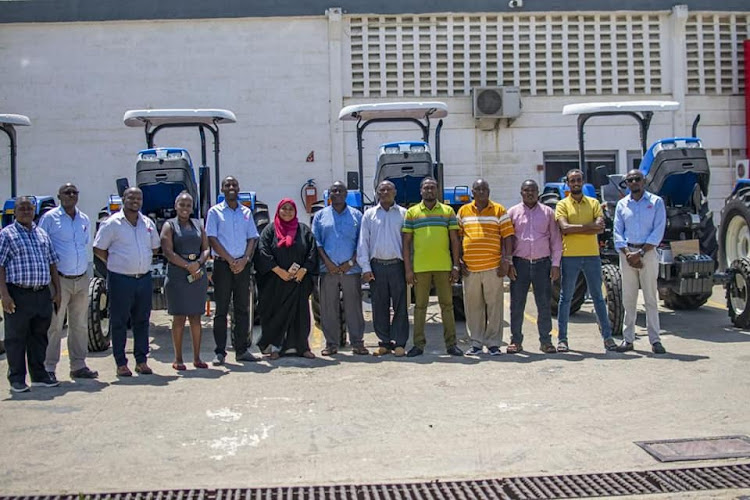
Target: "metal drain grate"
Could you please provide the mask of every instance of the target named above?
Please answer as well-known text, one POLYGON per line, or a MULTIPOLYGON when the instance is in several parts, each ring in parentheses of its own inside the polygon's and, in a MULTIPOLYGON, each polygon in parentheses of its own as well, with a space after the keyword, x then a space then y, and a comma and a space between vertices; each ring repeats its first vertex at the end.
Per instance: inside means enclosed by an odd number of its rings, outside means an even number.
POLYGON ((723 489, 737 489, 750 488, 750 464, 729 465, 661 470, 591 474, 513 477, 501 479, 370 485, 301 486, 266 488, 201 490, 177 490, 100 494, 13 496, 0 496, 0 500, 349 500, 496 500, 519 500, 598 497, 605 496, 674 493, 723 489))

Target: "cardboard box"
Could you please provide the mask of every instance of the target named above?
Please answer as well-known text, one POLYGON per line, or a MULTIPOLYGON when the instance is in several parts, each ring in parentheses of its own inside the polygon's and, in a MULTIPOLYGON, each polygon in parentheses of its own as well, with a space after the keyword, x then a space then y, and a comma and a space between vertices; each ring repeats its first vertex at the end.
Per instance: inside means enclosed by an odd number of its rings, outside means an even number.
POLYGON ((676 257, 680 255, 694 255, 700 253, 700 247, 698 238, 691 240, 681 240, 669 242, 672 252, 673 257, 676 257))

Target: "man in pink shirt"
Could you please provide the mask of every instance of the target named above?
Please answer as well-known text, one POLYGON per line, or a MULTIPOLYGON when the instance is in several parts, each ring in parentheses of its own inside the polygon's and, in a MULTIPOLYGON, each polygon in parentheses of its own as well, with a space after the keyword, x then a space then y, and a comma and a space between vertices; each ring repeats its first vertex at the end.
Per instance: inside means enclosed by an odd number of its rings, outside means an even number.
POLYGON ((521 353, 523 338, 522 329, 526 301, 530 285, 533 285, 534 295, 538 313, 537 321, 540 344, 540 350, 545 353, 555 353, 556 349, 552 343, 551 334, 552 325, 550 304, 551 300, 551 285, 553 280, 559 279, 562 250, 562 241, 560 231, 555 219, 555 214, 552 209, 538 202, 539 190, 537 183, 532 180, 525 180, 521 186, 522 202, 510 208, 508 214, 514 226, 513 261, 508 273, 511 283, 510 293, 511 297, 510 313, 511 341, 507 349, 508 354, 521 353))

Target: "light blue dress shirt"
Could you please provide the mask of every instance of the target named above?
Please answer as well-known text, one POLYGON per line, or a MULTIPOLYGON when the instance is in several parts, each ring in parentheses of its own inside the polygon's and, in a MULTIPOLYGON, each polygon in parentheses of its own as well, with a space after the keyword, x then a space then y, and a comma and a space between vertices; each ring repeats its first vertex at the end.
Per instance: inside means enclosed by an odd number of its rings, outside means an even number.
POLYGON ((70 276, 77 276, 87 273, 89 260, 88 246, 91 241, 90 230, 90 221, 88 216, 76 208, 75 216, 71 218, 65 211, 61 205, 44 214, 38 225, 46 231, 59 258, 57 268, 60 273, 70 276))
POLYGON ((153 250, 160 248, 160 237, 155 224, 150 218, 140 213, 134 227, 126 218, 123 211, 118 211, 103 222, 100 226, 92 246, 108 251, 107 270, 115 273, 129 275, 144 274, 150 270, 152 261, 153 250))
MULTIPOLYGON (((259 235, 250 209, 239 203, 236 209, 230 208, 226 200, 210 208, 206 220, 206 233, 208 237, 216 237, 221 244, 233 258, 238 259, 244 255, 247 245, 247 241, 251 239, 257 239, 259 235)), ((212 256, 218 256, 212 249, 212 256)))
MULTIPOLYGON (((318 246, 324 250, 326 254, 335 265, 341 265, 354 257, 357 247, 362 217, 362 213, 347 205, 341 213, 336 212, 331 205, 315 213, 312 225, 313 234, 318 246)), ((354 274, 361 273, 361 269, 356 261, 346 274, 354 274)), ((328 272, 321 258, 320 273, 328 272)))
POLYGON ((357 252, 357 261, 363 273, 372 271, 370 261, 372 259, 390 260, 395 259, 402 259, 402 234, 401 230, 406 212, 405 208, 395 204, 387 211, 378 203, 376 206, 367 209, 362 217, 360 234, 357 252))
POLYGON ((619 251, 631 244, 649 244, 657 246, 662 242, 666 223, 666 212, 663 200, 657 195, 644 191, 644 195, 637 201, 631 198, 630 194, 619 200, 615 209, 614 230, 615 248, 619 251))

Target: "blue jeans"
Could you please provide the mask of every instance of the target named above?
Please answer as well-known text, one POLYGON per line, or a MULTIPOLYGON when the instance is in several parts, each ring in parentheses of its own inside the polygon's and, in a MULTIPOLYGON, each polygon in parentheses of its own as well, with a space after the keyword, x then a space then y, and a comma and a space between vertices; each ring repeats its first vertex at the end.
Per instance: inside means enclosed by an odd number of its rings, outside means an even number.
POLYGON ((552 327, 551 312, 549 305, 551 300, 552 286, 550 277, 551 267, 551 262, 550 258, 533 261, 514 257, 513 262, 517 276, 510 284, 511 303, 510 307, 511 319, 510 323, 511 331, 511 343, 523 344, 522 326, 524 319, 524 312, 530 285, 532 285, 538 314, 537 321, 539 340, 542 345, 551 343, 551 331, 552 327))
POLYGON ((110 327, 113 353, 117 367, 127 365, 127 359, 125 353, 128 320, 130 320, 132 329, 134 342, 133 351, 136 363, 145 363, 149 350, 149 324, 152 302, 152 294, 153 286, 150 272, 138 278, 116 273, 109 271, 107 277, 107 292, 109 296, 109 305, 110 327))
POLYGON ((583 257, 562 257, 561 270, 561 289, 558 307, 558 341, 567 341, 568 333, 568 325, 571 303, 577 279, 579 272, 583 272, 587 285, 587 289, 593 300, 596 313, 599 322, 602 339, 606 340, 612 338, 612 329, 608 317, 607 306, 602 294, 601 261, 599 256, 587 256, 583 257))

